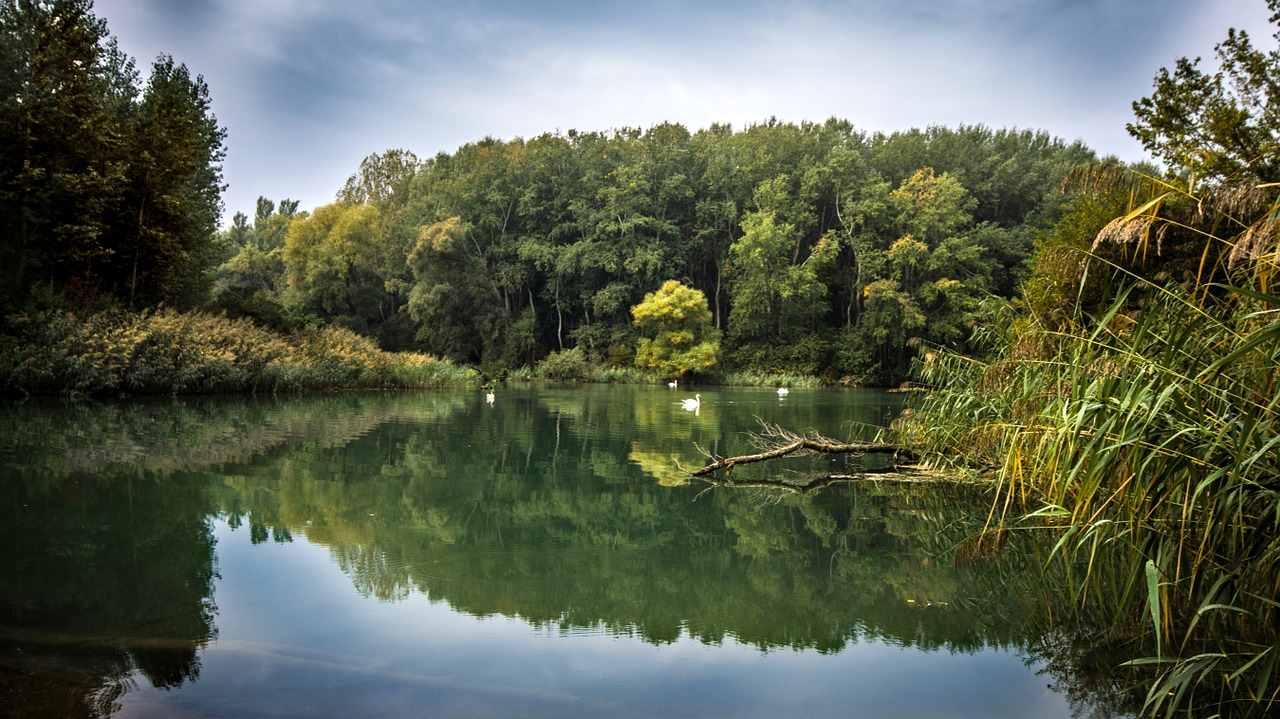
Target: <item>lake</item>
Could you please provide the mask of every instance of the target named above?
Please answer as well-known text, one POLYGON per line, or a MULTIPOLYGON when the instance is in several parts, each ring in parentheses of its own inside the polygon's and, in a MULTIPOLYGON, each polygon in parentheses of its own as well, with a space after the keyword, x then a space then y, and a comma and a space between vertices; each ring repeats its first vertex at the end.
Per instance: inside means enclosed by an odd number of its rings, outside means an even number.
MULTIPOLYGON (((962 487, 865 481, 802 496, 688 481, 683 471, 708 461, 701 450, 721 455, 749 454, 761 421, 841 439, 867 438, 898 413, 901 399, 880 392, 794 389, 783 399, 770 389, 705 388, 696 414, 679 405, 693 390, 627 386, 520 386, 500 386, 491 405, 481 391, 92 402, 31 401, 0 407, 0 558, 0 701, 18 717, 652 717, 1060 717, 1123 714, 1113 686, 1086 670, 1098 661, 1083 629, 1056 627, 1037 573, 1042 547, 1017 537, 1000 561, 957 563, 954 554, 988 517, 990 499, 962 487)), ((735 478, 858 472, 858 457, 817 457, 738 467, 735 478)))

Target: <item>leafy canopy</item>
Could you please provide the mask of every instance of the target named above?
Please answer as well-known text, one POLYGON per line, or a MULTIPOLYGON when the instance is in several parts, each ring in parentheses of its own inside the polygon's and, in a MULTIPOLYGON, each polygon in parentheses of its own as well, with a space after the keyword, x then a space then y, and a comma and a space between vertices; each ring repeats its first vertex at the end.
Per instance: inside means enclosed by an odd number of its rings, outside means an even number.
POLYGON ((657 292, 647 294, 642 302, 632 308, 635 324, 649 335, 639 340, 636 356, 636 366, 660 370, 666 376, 679 377, 690 371, 705 371, 717 363, 720 351, 720 332, 712 328, 712 318, 705 295, 674 280, 667 280, 657 292))
MULTIPOLYGON (((1265 52, 1254 47, 1247 32, 1229 29, 1227 39, 1217 45, 1215 51, 1220 67, 1210 74, 1200 68, 1200 59, 1179 58, 1172 72, 1163 67, 1155 79, 1154 94, 1133 103, 1136 120, 1127 126, 1130 133, 1158 158, 1178 169, 1190 170, 1194 176, 1213 178, 1247 177, 1261 183, 1280 181, 1280 159, 1275 138, 1280 137, 1280 111, 1277 81, 1280 77, 1280 48, 1265 52)), ((1280 20, 1280 0, 1268 0, 1273 26, 1280 20)))

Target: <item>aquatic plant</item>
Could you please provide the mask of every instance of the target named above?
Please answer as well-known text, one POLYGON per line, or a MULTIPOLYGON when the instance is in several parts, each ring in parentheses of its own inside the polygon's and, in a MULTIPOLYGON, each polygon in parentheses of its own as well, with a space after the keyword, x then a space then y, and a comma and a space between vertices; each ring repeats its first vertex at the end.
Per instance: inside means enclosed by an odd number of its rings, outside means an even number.
POLYGON ((754 386, 775 388, 780 386, 793 387, 818 387, 823 385, 822 378, 812 375, 793 373, 780 370, 772 372, 759 372, 747 370, 738 370, 727 374, 720 378, 720 383, 729 386, 754 386))
POLYGON ((1275 228, 1280 212, 1272 187, 1215 187, 1199 192, 1172 180, 1126 171, 1104 170, 1094 180, 1130 177, 1128 210, 1102 228, 1089 248, 1055 247, 1056 267, 1073 266, 1064 296, 1075 299, 1048 312, 1042 297, 1024 295, 1024 305, 993 304, 979 335, 986 353, 980 358, 928 350, 918 363, 922 381, 934 390, 898 423, 899 439, 920 448, 932 462, 983 474, 1002 491, 990 518, 993 526, 1048 528, 1059 533, 1054 559, 1080 568, 1069 583, 1076 604, 1111 607, 1115 632, 1155 647, 1129 663, 1151 673, 1145 710, 1153 715, 1261 716, 1280 706, 1280 379, 1280 297, 1271 291, 1278 258, 1275 228), (1024 500, 1039 508, 1027 514, 1017 509, 1024 500))

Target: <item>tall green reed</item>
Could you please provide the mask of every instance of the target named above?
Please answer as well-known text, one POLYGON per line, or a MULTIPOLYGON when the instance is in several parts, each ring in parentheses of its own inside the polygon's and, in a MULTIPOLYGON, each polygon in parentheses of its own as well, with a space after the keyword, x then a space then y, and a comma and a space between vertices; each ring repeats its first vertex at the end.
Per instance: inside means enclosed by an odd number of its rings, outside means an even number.
MULTIPOLYGON (((1113 612, 1113 631, 1153 648, 1137 652, 1130 665, 1150 673, 1145 711, 1153 715, 1265 716, 1280 709, 1280 389, 1280 297, 1267 293, 1275 265, 1274 232, 1269 256, 1252 232, 1280 214, 1272 205, 1253 223, 1213 221, 1213 232, 1192 228, 1207 239, 1194 282, 1161 283, 1090 256, 1086 261, 1119 279, 1107 302, 1049 322, 1029 308, 999 303, 977 338, 985 350, 982 360, 941 352, 925 354, 920 366, 921 379, 935 390, 899 423, 899 431, 937 463, 980 472, 1001 490, 990 518, 991 525, 1046 528, 1058 533, 1054 559, 1078 568, 1068 587, 1077 606, 1105 606, 1113 612), (1226 271, 1246 240, 1255 247, 1231 275, 1226 271)), ((1165 219, 1175 195, 1172 183, 1149 183, 1158 199, 1135 197, 1134 208, 1099 234, 1126 235, 1134 257, 1165 230, 1191 228, 1190 219, 1165 219)))

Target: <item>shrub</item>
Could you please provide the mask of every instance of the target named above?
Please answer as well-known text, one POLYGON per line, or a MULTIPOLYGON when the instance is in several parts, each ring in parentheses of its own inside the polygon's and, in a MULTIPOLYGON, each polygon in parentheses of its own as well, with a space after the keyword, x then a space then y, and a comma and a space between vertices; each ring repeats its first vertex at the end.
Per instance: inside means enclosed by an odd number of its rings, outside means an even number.
POLYGON ((585 353, 579 346, 571 349, 552 352, 538 364, 535 370, 536 375, 543 378, 558 381, 572 381, 588 379, 592 371, 585 353))
POLYGON ((276 334, 249 321, 204 314, 183 314, 172 310, 132 313, 115 310, 78 317, 69 313, 53 312, 8 317, 6 332, 0 339, 0 391, 9 396, 25 394, 91 395, 301 391, 346 388, 424 388, 473 384, 475 372, 417 353, 390 353, 380 350, 373 341, 341 328, 313 327, 292 335, 276 334))

